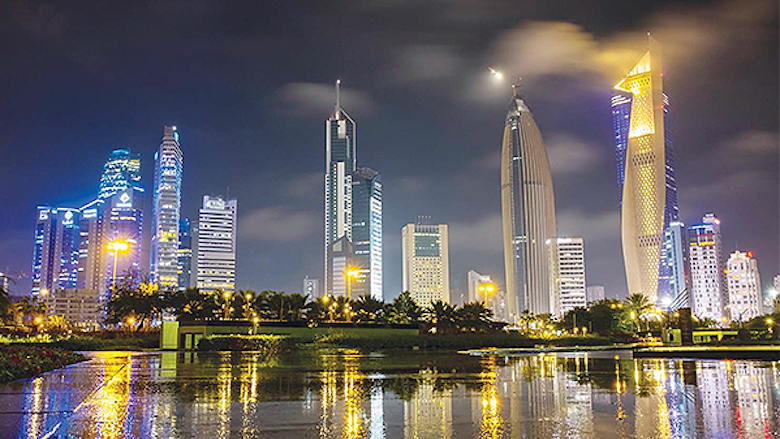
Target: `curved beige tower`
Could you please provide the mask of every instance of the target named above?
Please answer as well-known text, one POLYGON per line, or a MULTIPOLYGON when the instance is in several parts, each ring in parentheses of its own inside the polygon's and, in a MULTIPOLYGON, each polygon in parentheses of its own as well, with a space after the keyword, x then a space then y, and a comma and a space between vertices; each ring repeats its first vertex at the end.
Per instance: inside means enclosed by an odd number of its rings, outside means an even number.
POLYGON ((547 153, 539 130, 527 105, 513 86, 513 96, 506 119, 502 144, 501 167, 501 189, 503 236, 505 263, 507 306, 510 323, 516 323, 521 312, 526 308, 534 314, 555 313, 555 302, 549 287, 549 261, 545 242, 555 236, 555 214, 553 184, 547 153))
POLYGON ((649 50, 625 77, 614 88, 631 95, 631 108, 622 199, 621 224, 622 244, 629 294, 642 293, 655 303, 659 282, 659 267, 664 236, 666 199, 667 195, 664 116, 664 106, 660 49, 656 41, 649 37, 649 50))

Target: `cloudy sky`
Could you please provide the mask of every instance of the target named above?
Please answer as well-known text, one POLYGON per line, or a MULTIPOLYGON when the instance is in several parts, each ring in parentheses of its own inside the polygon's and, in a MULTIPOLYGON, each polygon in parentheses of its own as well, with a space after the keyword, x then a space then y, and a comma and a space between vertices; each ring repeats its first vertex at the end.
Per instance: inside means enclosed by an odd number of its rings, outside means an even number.
MULTIPOLYGON (((238 286, 298 292, 304 276, 322 277, 322 187, 324 164, 324 121, 332 108, 334 79, 343 79, 343 105, 357 123, 358 162, 382 172, 385 192, 385 297, 394 297, 401 289, 400 228, 422 213, 451 226, 451 272, 456 287, 470 268, 503 278, 499 193, 499 150, 509 87, 490 81, 488 65, 522 78, 522 89, 546 141, 554 177, 559 235, 585 237, 588 284, 606 284, 608 296, 625 295, 610 109, 610 88, 643 53, 647 30, 664 45, 665 89, 670 98, 681 216, 686 223, 698 221, 703 213, 714 210, 721 218, 726 251, 751 249, 757 256, 765 285, 778 271, 778 6, 776 0, 604 1, 435 0, 261 1, 174 0, 49 2, 5 0, 0 25, 3 67, 0 71, 0 176, 0 269, 30 272, 36 204, 79 205, 94 197, 103 163, 112 148, 128 147, 143 154, 144 185, 152 186, 153 155, 165 124, 178 125, 185 157, 184 214, 195 218, 203 194, 229 193, 239 199, 238 286)), ((23 280, 15 289, 29 288, 23 280)))

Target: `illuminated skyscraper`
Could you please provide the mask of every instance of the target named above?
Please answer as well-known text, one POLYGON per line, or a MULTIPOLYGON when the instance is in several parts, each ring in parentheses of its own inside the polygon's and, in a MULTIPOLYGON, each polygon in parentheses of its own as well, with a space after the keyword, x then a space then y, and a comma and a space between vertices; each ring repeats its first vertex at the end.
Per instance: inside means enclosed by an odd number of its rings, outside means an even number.
POLYGON ((80 208, 81 215, 77 288, 98 291, 99 294, 104 292, 106 285, 106 267, 108 255, 106 233, 104 222, 106 200, 99 198, 80 208))
POLYGON ((427 221, 418 220, 417 224, 411 223, 403 227, 402 232, 403 280, 403 290, 410 292, 413 299, 422 307, 426 307, 439 300, 450 303, 449 270, 448 228, 446 224, 431 224, 427 221))
POLYGON ((677 309, 690 306, 690 301, 688 259, 688 246, 685 225, 679 221, 672 221, 664 231, 664 241, 661 254, 661 266, 659 278, 659 285, 658 302, 665 308, 677 309))
POLYGON ((129 187, 140 185, 141 178, 140 169, 141 162, 139 154, 134 154, 128 149, 117 149, 112 151, 104 166, 100 181, 98 198, 104 199, 129 187))
POLYGON ((237 199, 226 200, 222 197, 205 195, 203 199, 203 206, 200 210, 197 231, 195 255, 197 262, 197 287, 202 291, 212 291, 218 289, 229 291, 235 290, 237 211, 237 199))
POLYGON ((659 289, 659 278, 662 268, 662 249, 664 241, 664 231, 671 222, 678 220, 676 186, 672 148, 668 127, 668 100, 663 91, 663 80, 660 45, 649 36, 649 50, 624 78, 614 87, 626 100, 616 97, 613 101, 613 117, 618 165, 618 179, 622 186, 621 228, 623 251, 629 294, 642 293, 655 303, 659 289), (631 107, 626 137, 624 119, 627 105, 631 107), (625 143, 625 154, 620 150, 625 143), (621 180, 621 172, 624 168, 624 174, 621 180))
POLYGON ((553 313, 555 301, 549 286, 549 261, 546 244, 556 233, 554 191, 548 156, 541 134, 526 103, 513 86, 513 95, 505 124, 501 157, 501 194, 507 306, 509 323, 516 323, 519 313, 526 308, 534 314, 553 313))
POLYGON ((745 322, 755 317, 762 315, 762 298, 760 277, 756 260, 750 251, 744 252, 737 251, 731 254, 726 264, 726 272, 729 314, 731 321, 738 321, 745 322))
POLYGON ((80 217, 78 209, 64 208, 55 208, 48 206, 38 206, 33 259, 32 276, 32 295, 51 292, 57 289, 69 289, 76 288, 79 256, 79 233, 80 217))
POLYGON ((179 239, 178 262, 178 285, 179 289, 185 289, 191 286, 190 282, 192 274, 192 236, 190 224, 190 220, 187 218, 181 218, 179 222, 179 239))
POLYGON ((724 316, 724 308, 726 303, 725 288, 723 281, 723 267, 722 244, 720 228, 720 221, 712 212, 704 215, 702 224, 694 224, 689 227, 688 232, 690 279, 690 295, 692 312, 701 318, 707 318, 720 322, 724 316))
POLYGON ((105 291, 100 297, 101 303, 105 304, 110 298, 110 293, 113 283, 113 273, 116 272, 116 285, 128 284, 132 287, 139 286, 141 279, 141 257, 143 250, 143 241, 142 237, 143 225, 143 189, 136 186, 124 190, 106 199, 102 223, 104 228, 105 244, 100 246, 100 251, 106 251, 108 242, 115 241, 123 241, 128 243, 130 249, 125 253, 120 253, 115 256, 111 254, 107 255, 105 291), (114 264, 116 260, 116 269, 114 272, 114 264))
POLYGON ((551 314, 561 317, 567 312, 575 308, 587 306, 585 271, 584 242, 582 238, 552 238, 547 241, 550 261, 550 289, 555 298, 555 302, 551 314))
POLYGON ((352 217, 353 255, 352 262, 359 273, 357 278, 352 286, 352 293, 353 297, 369 293, 378 300, 383 300, 382 219, 382 185, 381 178, 378 172, 370 168, 360 166, 353 174, 352 185, 353 207, 352 217))
MULTIPOLYGON (((340 106, 340 80, 336 80, 336 102, 333 115, 326 120, 325 133, 326 143, 325 195, 324 266, 325 294, 345 295, 346 291, 342 288, 336 289, 335 283, 344 284, 343 279, 345 273, 333 262, 334 244, 342 238, 346 238, 350 247, 352 242, 352 218, 353 210, 352 187, 353 173, 356 167, 355 123, 340 106)), ((343 241, 339 247, 345 247, 343 241)))
POLYGON ((181 202, 181 189, 183 169, 183 157, 179 141, 179 137, 176 127, 165 126, 162 141, 155 155, 155 178, 154 183, 150 274, 153 281, 163 287, 177 287, 179 280, 178 268, 179 244, 179 226, 181 202))

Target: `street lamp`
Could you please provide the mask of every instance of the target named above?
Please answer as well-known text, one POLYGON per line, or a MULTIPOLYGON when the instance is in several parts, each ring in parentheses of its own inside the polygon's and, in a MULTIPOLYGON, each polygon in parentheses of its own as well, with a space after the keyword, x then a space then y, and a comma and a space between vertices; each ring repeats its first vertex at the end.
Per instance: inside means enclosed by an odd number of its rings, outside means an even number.
POLYGON ((346 279, 347 283, 347 292, 348 300, 351 300, 351 284, 352 278, 357 278, 359 272, 360 271, 354 268, 348 268, 345 272, 346 279))
POLYGON ((491 282, 483 282, 478 285, 477 290, 484 298, 484 303, 487 307, 487 302, 488 296, 494 294, 496 290, 496 285, 491 282))
POLYGON ((112 291, 115 291, 116 285, 116 277, 118 258, 118 254, 121 252, 126 252, 130 250, 130 245, 128 241, 124 240, 115 240, 108 243, 108 250, 114 252, 113 273, 112 287, 112 291))

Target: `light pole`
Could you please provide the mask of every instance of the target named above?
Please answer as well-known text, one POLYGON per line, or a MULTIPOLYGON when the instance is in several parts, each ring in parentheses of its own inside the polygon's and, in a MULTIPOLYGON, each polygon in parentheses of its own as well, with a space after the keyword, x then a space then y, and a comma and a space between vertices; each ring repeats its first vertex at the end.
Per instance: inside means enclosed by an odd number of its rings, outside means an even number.
POLYGON ((115 240, 108 243, 108 250, 114 252, 113 272, 112 287, 112 292, 114 292, 116 287, 116 274, 117 270, 118 256, 119 252, 126 252, 130 249, 130 245, 128 241, 122 240, 115 240))
POLYGON ((348 300, 351 300, 351 282, 352 278, 357 278, 359 271, 356 269, 352 268, 345 270, 345 274, 347 283, 347 292, 348 300))
POLYGON ((480 294, 485 298, 483 304, 487 307, 488 296, 494 294, 496 290, 496 285, 491 282, 483 282, 478 285, 477 289, 480 294))

